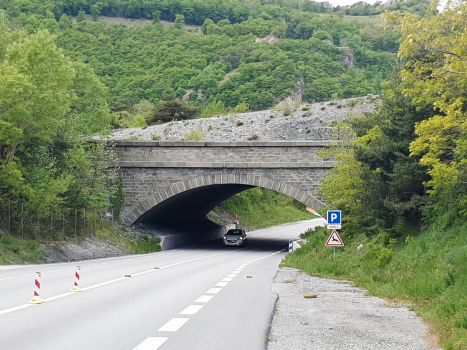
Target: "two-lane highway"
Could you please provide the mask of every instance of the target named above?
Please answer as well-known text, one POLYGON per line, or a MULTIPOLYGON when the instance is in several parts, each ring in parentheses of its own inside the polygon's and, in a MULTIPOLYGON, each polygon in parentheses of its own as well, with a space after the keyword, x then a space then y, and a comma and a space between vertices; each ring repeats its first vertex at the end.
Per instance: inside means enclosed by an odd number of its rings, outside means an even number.
POLYGON ((295 239, 308 228, 323 224, 323 219, 316 219, 249 232, 249 243, 247 247, 223 247, 220 239, 202 243, 198 246, 143 255, 84 261, 77 263, 62 263, 32 266, 0 271, 0 349, 10 350, 37 349, 100 349, 124 350, 187 349, 247 349, 257 350, 265 348, 267 334, 277 295, 271 291, 271 285, 279 264, 288 246, 288 239, 295 239), (35 271, 42 273, 41 298, 45 300, 44 304, 35 305, 26 303, 33 297, 35 271), (84 292, 70 292, 74 282, 76 265, 81 265, 80 286, 84 292))

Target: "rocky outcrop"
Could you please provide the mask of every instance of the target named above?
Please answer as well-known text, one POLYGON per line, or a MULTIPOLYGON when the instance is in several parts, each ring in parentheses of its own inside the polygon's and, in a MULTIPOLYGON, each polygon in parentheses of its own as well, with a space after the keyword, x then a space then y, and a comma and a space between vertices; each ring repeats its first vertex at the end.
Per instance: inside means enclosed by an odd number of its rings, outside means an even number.
POLYGON ((272 44, 280 40, 276 37, 272 35, 268 35, 268 36, 261 38, 256 38, 256 43, 266 42, 272 44))
POLYGON ((352 49, 349 47, 337 47, 343 52, 342 55, 342 63, 347 69, 354 66, 354 58, 352 49))

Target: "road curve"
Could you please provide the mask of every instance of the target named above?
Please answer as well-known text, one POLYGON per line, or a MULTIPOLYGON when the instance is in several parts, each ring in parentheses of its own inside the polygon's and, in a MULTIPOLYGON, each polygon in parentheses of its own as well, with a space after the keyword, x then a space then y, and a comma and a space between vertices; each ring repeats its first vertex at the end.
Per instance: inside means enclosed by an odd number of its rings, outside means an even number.
POLYGON ((196 246, 143 255, 93 260, 76 263, 62 263, 30 266, 0 271, 0 339, 1 349, 15 350, 38 349, 120 350, 191 349, 254 350, 265 349, 268 329, 277 294, 270 290, 279 264, 288 246, 289 239, 295 239, 308 228, 322 224, 324 219, 315 219, 249 232, 249 246, 242 248, 223 247, 220 240, 204 242, 196 246), (40 297, 45 300, 44 304, 35 305, 26 303, 33 297, 35 272, 42 272, 40 297), (84 292, 70 292, 74 282, 76 265, 81 265, 80 286, 84 292))

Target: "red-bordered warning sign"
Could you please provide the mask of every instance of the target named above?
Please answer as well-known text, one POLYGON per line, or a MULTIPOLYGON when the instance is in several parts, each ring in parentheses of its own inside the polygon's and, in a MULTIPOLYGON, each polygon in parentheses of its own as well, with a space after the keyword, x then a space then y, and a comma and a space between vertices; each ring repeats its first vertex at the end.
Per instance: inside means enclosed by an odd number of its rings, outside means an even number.
POLYGON ((336 230, 333 230, 326 243, 325 246, 336 247, 343 247, 344 245, 344 244, 341 238, 336 230))

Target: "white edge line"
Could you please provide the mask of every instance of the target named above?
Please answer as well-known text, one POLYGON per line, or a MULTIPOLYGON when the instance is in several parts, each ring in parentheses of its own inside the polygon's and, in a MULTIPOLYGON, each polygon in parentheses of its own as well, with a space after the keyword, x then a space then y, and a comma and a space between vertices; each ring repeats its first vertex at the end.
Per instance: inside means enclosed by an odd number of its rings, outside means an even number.
POLYGON ((24 304, 19 306, 18 306, 8 309, 1 311, 0 310, 0 315, 6 314, 11 312, 26 308, 31 306, 34 304, 24 304))

